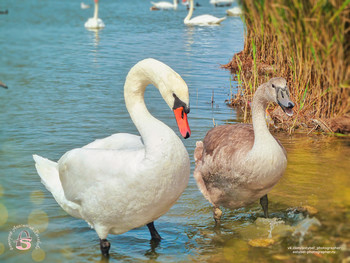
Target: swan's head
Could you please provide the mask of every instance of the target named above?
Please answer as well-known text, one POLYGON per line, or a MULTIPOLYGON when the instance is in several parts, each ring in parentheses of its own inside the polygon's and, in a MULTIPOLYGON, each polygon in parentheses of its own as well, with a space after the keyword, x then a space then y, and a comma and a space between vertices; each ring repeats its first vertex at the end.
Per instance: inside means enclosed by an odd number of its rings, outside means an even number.
POLYGON ((161 94, 168 105, 174 112, 178 127, 180 132, 182 136, 186 139, 190 137, 191 133, 187 118, 187 114, 190 112, 189 99, 189 94, 187 85, 180 75, 175 72, 176 71, 171 70, 167 75, 166 80, 166 89, 160 89, 161 94))
POLYGON ((134 81, 144 87, 142 93, 143 94, 145 88, 148 84, 152 84, 157 87, 166 103, 174 112, 178 127, 181 134, 185 139, 189 137, 191 133, 186 115, 190 112, 189 101, 189 93, 187 85, 178 73, 165 64, 155 59, 149 58, 137 63, 130 71, 127 77, 125 92, 125 96, 126 104, 128 105, 133 97, 140 92, 137 84, 130 83, 134 81))
POLYGON ((289 90, 287 85, 287 81, 283 78, 279 77, 275 78, 271 78, 267 84, 265 92, 270 101, 277 103, 288 116, 292 116, 293 114, 293 108, 295 105, 291 100, 289 90))

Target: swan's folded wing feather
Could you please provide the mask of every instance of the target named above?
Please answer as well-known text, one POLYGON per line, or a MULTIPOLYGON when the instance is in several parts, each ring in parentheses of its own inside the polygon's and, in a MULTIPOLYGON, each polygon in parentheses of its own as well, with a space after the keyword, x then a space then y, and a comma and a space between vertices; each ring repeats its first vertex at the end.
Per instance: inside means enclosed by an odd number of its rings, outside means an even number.
POLYGON ((191 19, 190 22, 190 23, 197 24, 207 24, 218 23, 224 20, 225 18, 224 19, 220 18, 218 18, 214 16, 208 14, 204 14, 204 15, 197 16, 191 19))
POLYGON ((98 139, 93 142, 86 145, 82 148, 89 149, 106 149, 121 150, 125 149, 134 150, 142 149, 144 146, 142 142, 141 136, 125 133, 118 133, 102 139, 98 139))
POLYGON ((116 185, 120 188, 124 189, 128 189, 129 185, 134 183, 136 176, 140 173, 136 172, 143 168, 139 166, 139 164, 145 156, 145 152, 143 148, 138 150, 119 150, 84 148, 78 148, 70 151, 63 155, 58 162, 58 166, 60 179, 67 200, 80 204, 87 196, 97 194, 105 189, 106 183, 112 185, 116 185))

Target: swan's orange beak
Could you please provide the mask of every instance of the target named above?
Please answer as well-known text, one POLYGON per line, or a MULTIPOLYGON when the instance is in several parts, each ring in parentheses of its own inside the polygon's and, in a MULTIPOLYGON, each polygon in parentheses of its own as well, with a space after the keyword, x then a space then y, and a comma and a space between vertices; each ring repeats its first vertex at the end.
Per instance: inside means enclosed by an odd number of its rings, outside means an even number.
POLYGON ((189 138, 191 133, 187 118, 187 114, 185 112, 183 107, 180 107, 173 110, 174 112, 178 127, 181 134, 185 139, 189 138))

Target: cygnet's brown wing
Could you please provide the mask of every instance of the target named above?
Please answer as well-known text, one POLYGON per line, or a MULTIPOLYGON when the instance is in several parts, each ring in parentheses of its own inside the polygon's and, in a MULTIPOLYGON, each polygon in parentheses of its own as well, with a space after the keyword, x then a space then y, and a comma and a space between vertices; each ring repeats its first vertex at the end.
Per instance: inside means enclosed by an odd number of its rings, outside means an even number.
POLYGON ((210 158, 215 159, 221 157, 225 157, 230 159, 234 159, 235 157, 240 158, 248 152, 250 151, 253 146, 254 142, 254 135, 253 126, 249 124, 236 124, 232 125, 224 125, 216 127, 210 130, 205 137, 203 141, 203 158, 210 158))
POLYGON ((194 176, 198 186, 205 198, 215 206, 222 205, 226 207, 235 208, 243 206, 252 201, 248 198, 245 198, 244 192, 240 192, 235 198, 235 193, 232 189, 242 184, 246 179, 241 175, 245 174, 245 158, 254 145, 254 135, 253 126, 249 124, 235 124, 233 125, 226 125, 215 127, 209 131, 202 142, 197 142, 197 146, 195 151, 196 167, 194 172, 194 176))
POLYGON ((242 158, 253 146, 254 142, 254 134, 252 125, 246 124, 237 124, 233 125, 224 125, 213 128, 208 132, 203 141, 197 142, 194 154, 196 165, 194 173, 194 177, 200 190, 206 199, 214 205, 221 200, 222 192, 227 187, 229 188, 230 181, 235 180, 232 178, 228 178, 235 167, 239 163, 238 159, 242 158))
MULTIPOLYGON (((252 124, 235 124, 231 125, 226 125, 218 126, 208 131, 208 132, 203 141, 203 149, 201 154, 197 153, 198 159, 206 158, 210 158, 215 159, 219 157, 225 157, 233 160, 236 158, 234 157, 241 158, 244 156, 252 149, 254 142, 254 132, 252 124)), ((286 156, 286 152, 283 146, 277 138, 275 138, 278 143, 281 146, 286 156)))

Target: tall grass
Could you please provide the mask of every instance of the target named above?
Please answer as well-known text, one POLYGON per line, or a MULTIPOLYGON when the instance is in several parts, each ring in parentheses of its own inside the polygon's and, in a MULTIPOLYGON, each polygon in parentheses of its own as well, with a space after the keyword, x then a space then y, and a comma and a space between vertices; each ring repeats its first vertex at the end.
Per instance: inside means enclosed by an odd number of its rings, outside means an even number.
MULTIPOLYGON (((350 0, 242 0, 242 6, 244 13, 246 28, 246 35, 244 49, 240 57, 236 56, 236 62, 241 67, 245 65, 241 60, 252 58, 250 72, 242 70, 236 72, 246 88, 244 90, 244 96, 249 101, 257 86, 271 77, 280 76, 287 78, 291 92, 291 96, 296 104, 295 109, 297 113, 294 118, 298 118, 303 122, 316 118, 325 119, 350 113, 350 0), (268 66, 268 71, 260 70, 268 66)), ((292 123, 299 123, 296 119, 292 123)))

